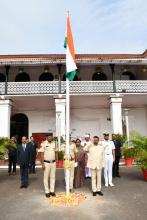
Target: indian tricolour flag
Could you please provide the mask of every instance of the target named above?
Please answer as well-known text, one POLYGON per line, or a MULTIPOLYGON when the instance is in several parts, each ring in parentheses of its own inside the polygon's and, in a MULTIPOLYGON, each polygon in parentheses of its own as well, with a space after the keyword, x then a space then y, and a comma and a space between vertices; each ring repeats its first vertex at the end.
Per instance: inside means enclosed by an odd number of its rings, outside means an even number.
MULTIPOLYGON (((66 157, 69 158, 70 152, 70 142, 69 138, 70 134, 70 88, 69 81, 74 79, 74 78, 76 74, 76 69, 77 69, 75 61, 74 45, 73 40, 70 23, 69 15, 68 14, 67 21, 66 35, 65 39, 64 46, 66 49, 66 124, 66 147, 65 154, 66 152, 66 157)), ((68 195, 70 191, 69 186, 69 184, 70 172, 68 167, 64 167, 66 168, 66 194, 68 195)))
POLYGON ((70 19, 68 14, 67 20, 66 37, 65 36, 64 46, 66 49, 66 78, 70 79, 68 80, 73 80, 76 74, 76 69, 77 69, 76 65, 75 58, 74 46, 72 33, 70 23, 70 19))

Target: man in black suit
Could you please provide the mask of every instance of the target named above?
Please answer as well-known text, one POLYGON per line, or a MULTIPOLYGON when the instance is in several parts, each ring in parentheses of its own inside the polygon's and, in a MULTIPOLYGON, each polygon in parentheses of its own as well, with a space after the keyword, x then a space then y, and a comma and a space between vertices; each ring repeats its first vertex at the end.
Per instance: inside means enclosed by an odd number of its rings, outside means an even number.
POLYGON ((29 141, 31 148, 32 161, 29 171, 29 173, 35 173, 35 169, 36 155, 37 145, 34 140, 34 138, 32 135, 30 138, 30 143, 29 141))
POLYGON ((28 170, 31 163, 31 157, 32 159, 31 152, 31 147, 29 143, 27 143, 27 139, 24 135, 22 138, 22 143, 18 145, 17 152, 17 162, 20 166, 20 170, 21 182, 20 188, 27 188, 28 186, 28 170))

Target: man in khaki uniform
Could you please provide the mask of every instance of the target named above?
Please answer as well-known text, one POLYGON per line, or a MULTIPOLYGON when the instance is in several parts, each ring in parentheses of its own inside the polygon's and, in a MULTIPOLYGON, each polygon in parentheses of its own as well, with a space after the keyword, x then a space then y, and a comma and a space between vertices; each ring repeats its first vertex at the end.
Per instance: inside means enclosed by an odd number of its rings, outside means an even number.
MULTIPOLYGON (((74 142, 73 141, 70 145, 69 156, 70 166, 69 170, 70 174, 69 186, 71 194, 72 193, 74 192, 73 188, 74 174, 74 170, 76 165, 77 157, 77 151, 78 153, 76 146, 74 142)), ((61 148, 62 151, 64 155, 64 162, 66 158, 65 151, 66 146, 64 143, 61 148)), ((66 177, 66 172, 65 165, 64 163, 64 171, 66 177)))
POLYGON ((92 179, 92 186, 93 196, 96 196, 96 194, 103 196, 103 193, 101 191, 101 173, 104 163, 104 151, 103 146, 99 144, 99 138, 98 136, 94 136, 93 141, 93 143, 86 145, 84 148, 85 151, 89 152, 89 154, 87 166, 88 167, 91 169, 92 179))
POLYGON ((48 134, 46 139, 45 141, 41 143, 41 148, 37 151, 41 153, 41 160, 42 168, 44 171, 44 183, 45 193, 46 197, 55 196, 55 180, 56 168, 57 154, 57 150, 55 142, 53 140, 53 134, 52 133, 48 134), (48 183, 49 179, 50 177, 50 188, 48 183))

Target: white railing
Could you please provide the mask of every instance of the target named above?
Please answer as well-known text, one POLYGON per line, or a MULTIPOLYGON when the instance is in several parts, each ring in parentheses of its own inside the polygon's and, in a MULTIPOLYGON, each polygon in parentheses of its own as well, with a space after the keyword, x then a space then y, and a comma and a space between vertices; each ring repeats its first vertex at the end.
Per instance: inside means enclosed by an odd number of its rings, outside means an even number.
MULTIPOLYGON (((36 81, 32 82, 8 82, 7 89, 7 94, 10 95, 34 95, 45 94, 50 95, 59 93, 59 82, 57 81, 41 82, 36 81)), ((109 93, 113 93, 113 81, 71 81, 70 84, 70 93, 73 95, 79 95, 84 94, 82 95, 90 94, 94 94, 103 93, 101 94, 109 93)), ((116 83, 116 92, 123 93, 147 93, 147 80, 135 80, 131 81, 121 80, 117 80, 116 83)), ((5 83, 0 83, 0 94, 5 94, 5 83)), ((65 93, 66 89, 66 82, 62 81, 61 84, 61 93, 65 93)))

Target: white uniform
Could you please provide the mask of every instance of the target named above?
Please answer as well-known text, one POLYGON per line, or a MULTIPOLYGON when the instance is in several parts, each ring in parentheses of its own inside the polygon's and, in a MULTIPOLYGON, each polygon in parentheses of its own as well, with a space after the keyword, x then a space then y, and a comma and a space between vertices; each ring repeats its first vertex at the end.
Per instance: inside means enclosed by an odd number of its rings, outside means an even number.
MULTIPOLYGON (((91 172, 90 168, 86 166, 85 169, 85 177, 91 177, 91 172)), ((81 145, 84 147, 90 144, 92 144, 92 142, 90 141, 83 140, 85 141, 82 141, 81 145)), ((87 160, 88 162, 89 153, 87 153, 87 160)))
POLYGON ((108 184, 112 185, 112 175, 113 159, 113 155, 112 153, 115 148, 115 146, 113 142, 114 141, 107 140, 109 141, 104 140, 103 139, 102 144, 104 148, 104 173, 105 185, 108 186, 108 184))

